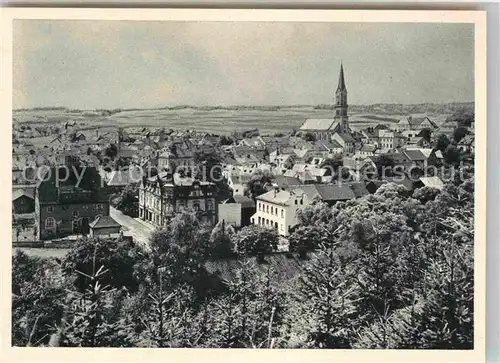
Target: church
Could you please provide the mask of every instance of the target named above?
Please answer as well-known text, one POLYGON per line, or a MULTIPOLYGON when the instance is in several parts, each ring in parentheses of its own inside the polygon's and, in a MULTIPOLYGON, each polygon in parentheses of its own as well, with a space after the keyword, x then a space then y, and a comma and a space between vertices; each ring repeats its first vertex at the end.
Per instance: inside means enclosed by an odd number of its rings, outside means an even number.
POLYGON ((341 64, 337 90, 336 91, 334 101, 334 109, 335 113, 333 119, 307 119, 299 129, 302 132, 307 132, 313 134, 316 138, 316 140, 324 140, 329 141, 333 139, 337 141, 343 146, 346 153, 350 154, 354 152, 354 143, 349 126, 348 114, 347 91, 344 76, 343 64, 341 64))

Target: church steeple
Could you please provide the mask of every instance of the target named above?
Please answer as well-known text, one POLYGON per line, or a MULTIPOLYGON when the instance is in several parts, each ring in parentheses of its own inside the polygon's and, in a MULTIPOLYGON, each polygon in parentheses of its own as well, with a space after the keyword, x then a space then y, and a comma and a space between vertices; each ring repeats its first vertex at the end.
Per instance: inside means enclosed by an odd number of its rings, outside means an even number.
POLYGON ((348 107, 347 98, 347 90, 344 77, 343 63, 341 62, 340 72, 339 76, 338 85, 335 96, 335 104, 334 102, 335 114, 334 119, 339 121, 340 129, 341 132, 348 133, 349 131, 348 118, 347 111, 348 107))
POLYGON ((337 92, 339 91, 346 90, 345 82, 344 77, 343 64, 341 61, 341 65, 339 78, 337 92))

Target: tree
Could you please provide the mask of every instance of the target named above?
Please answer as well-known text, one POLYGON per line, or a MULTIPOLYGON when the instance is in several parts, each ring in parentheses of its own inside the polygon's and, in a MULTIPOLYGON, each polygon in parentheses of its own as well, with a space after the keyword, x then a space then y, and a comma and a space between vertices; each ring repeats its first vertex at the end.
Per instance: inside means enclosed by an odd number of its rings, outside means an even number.
POLYGON ((111 204, 116 208, 121 211, 126 215, 133 217, 137 217, 139 213, 139 208, 138 193, 139 195, 138 186, 130 184, 123 189, 113 198, 111 200, 111 204))
POLYGON ((104 152, 107 157, 111 159, 114 159, 118 154, 118 147, 114 144, 110 144, 105 150, 104 152))
POLYGON ((65 257, 62 262, 61 267, 65 275, 73 279, 75 287, 82 293, 86 287, 87 282, 84 274, 89 275, 93 273, 94 264, 101 266, 108 266, 107 273, 101 276, 101 283, 116 288, 120 288, 124 287, 131 291, 136 291, 140 282, 134 277, 134 266, 142 262, 142 260, 147 258, 146 252, 132 242, 119 239, 83 238, 77 240, 65 257))
POLYGON ((324 159, 320 165, 320 168, 328 168, 331 172, 330 176, 331 175, 336 175, 339 173, 339 169, 343 166, 343 162, 342 155, 338 154, 337 154, 332 157, 333 158, 328 158, 324 159))
POLYGON ((392 176, 392 171, 395 165, 395 163, 394 158, 387 154, 383 154, 379 156, 378 156, 376 160, 376 163, 379 177, 382 179, 392 176))
POLYGON ((239 255, 254 255, 262 258, 266 254, 268 254, 276 250, 278 246, 279 236, 276 230, 255 225, 251 225, 243 228, 235 235, 233 239, 236 251, 239 255))
POLYGON ((424 204, 435 199, 436 197, 440 192, 440 190, 435 188, 429 187, 425 187, 424 185, 424 187, 416 189, 413 193, 413 198, 417 199, 418 200, 423 204, 424 204))
POLYGON ((298 315, 305 317, 309 323, 304 327, 298 325, 292 320, 288 324, 291 335, 299 335, 300 346, 314 348, 350 348, 354 337, 354 331, 350 328, 355 326, 356 310, 355 300, 357 300, 358 288, 355 283, 356 269, 353 265, 344 265, 336 252, 335 245, 322 245, 320 249, 309 264, 304 269, 297 283, 294 308, 296 312, 291 314, 291 318, 298 315))
POLYGON ((297 211, 297 224, 289 238, 289 247, 290 251, 299 253, 302 258, 306 257, 307 253, 316 249, 323 243, 327 244, 332 242, 332 227, 330 224, 333 219, 333 213, 331 208, 325 203, 319 203, 314 205, 306 207, 297 211))
POLYGON ((444 134, 439 134, 436 140, 435 149, 435 150, 439 150, 443 152, 445 151, 448 146, 449 146, 450 142, 449 138, 444 134))
POLYGON ((130 338, 132 337, 132 332, 129 325, 119 318, 112 312, 117 303, 114 294, 116 290, 102 283, 103 277, 108 271, 103 266, 97 267, 95 257, 92 266, 92 273, 89 275, 78 270, 76 272, 87 280, 88 285, 83 292, 78 291, 74 291, 67 295, 67 300, 65 306, 65 315, 59 328, 52 341, 52 345, 75 347, 73 346, 86 347, 122 347, 131 346, 130 338))
POLYGON ((464 109, 466 108, 459 110, 449 117, 447 118, 446 122, 455 122, 460 127, 470 127, 475 118, 474 111, 473 109, 464 109))
POLYGON ((467 135, 468 131, 465 127, 459 127, 453 130, 453 138, 456 143, 458 143, 467 135))
POLYGON ((254 199, 258 196, 268 191, 265 186, 271 183, 274 177, 270 171, 264 170, 258 170, 251 175, 247 185, 248 186, 247 191, 250 197, 254 199))
POLYGON ((461 155, 460 150, 456 147, 452 145, 448 145, 443 154, 444 160, 447 164, 455 165, 459 164, 461 159, 461 155))
POLYGON ((432 132, 432 130, 428 128, 423 128, 418 135, 419 136, 423 138, 428 142, 432 141, 431 140, 432 132))
POLYGON ((210 238, 209 256, 213 258, 221 258, 230 257, 234 256, 234 247, 232 239, 235 233, 234 228, 230 225, 226 225, 224 220, 221 220, 214 228, 211 233, 210 238))
POLYGON ((54 259, 31 257, 25 253, 18 250, 14 255, 12 261, 12 346, 39 346, 47 344, 55 326, 60 322, 63 314, 62 300, 66 293, 65 290, 67 286, 54 259))
POLYGON ((315 135, 309 132, 306 132, 303 136, 303 138, 305 141, 312 142, 316 141, 316 139, 315 135))

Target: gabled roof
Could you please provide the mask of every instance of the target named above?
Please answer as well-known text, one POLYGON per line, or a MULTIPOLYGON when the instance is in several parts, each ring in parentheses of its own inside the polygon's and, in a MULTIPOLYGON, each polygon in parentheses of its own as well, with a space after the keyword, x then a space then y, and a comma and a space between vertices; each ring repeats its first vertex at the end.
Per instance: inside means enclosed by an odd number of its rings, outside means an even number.
POLYGON ((402 177, 401 176, 395 177, 388 177, 384 179, 385 182, 390 183, 394 183, 398 185, 402 185, 408 191, 412 191, 414 188, 414 184, 411 179, 409 179, 406 175, 402 177))
POLYGON ((16 189, 12 194, 12 199, 13 201, 23 196, 30 198, 30 199, 34 199, 33 191, 24 189, 16 189))
POLYGON ((343 147, 335 140, 318 140, 317 142, 316 140, 315 146, 321 146, 329 150, 336 149, 340 149, 343 147))
POLYGON ((410 149, 406 150, 403 150, 403 152, 407 157, 409 160, 414 161, 424 161, 428 159, 424 153, 417 149, 410 149))
POLYGON ((298 178, 290 176, 281 175, 274 177, 274 183, 280 188, 287 188, 294 185, 299 185, 303 183, 298 178))
POLYGON ((111 216, 101 216, 96 219, 93 222, 89 223, 89 226, 94 229, 99 228, 121 227, 121 225, 114 220, 111 216))
POLYGON ((359 182, 346 182, 348 183, 343 182, 343 184, 345 184, 349 186, 353 192, 356 198, 359 198, 370 194, 366 187, 363 183, 359 182))
POLYGON ((366 144, 362 146, 361 151, 368 152, 374 152, 377 148, 377 146, 376 145, 366 144))
POLYGON ((348 133, 341 133, 339 132, 335 134, 338 135, 344 142, 353 143, 355 141, 353 137, 348 133))
POLYGON ((248 197, 240 195, 234 195, 223 203, 236 203, 240 204, 243 208, 255 208, 255 204, 254 200, 248 197))
POLYGON ((421 177, 420 180, 424 185, 424 186, 429 187, 435 188, 441 190, 443 189, 444 185, 444 184, 440 178, 436 176, 432 176, 434 177, 421 177))
POLYGON ((333 130, 338 125, 338 121, 337 121, 333 119, 307 119, 302 125, 299 130, 315 130, 322 131, 333 130))
POLYGON ((347 200, 354 199, 356 196, 352 189, 348 185, 342 184, 343 185, 320 184, 315 185, 315 186, 322 200, 326 202, 331 201, 342 201, 347 200))

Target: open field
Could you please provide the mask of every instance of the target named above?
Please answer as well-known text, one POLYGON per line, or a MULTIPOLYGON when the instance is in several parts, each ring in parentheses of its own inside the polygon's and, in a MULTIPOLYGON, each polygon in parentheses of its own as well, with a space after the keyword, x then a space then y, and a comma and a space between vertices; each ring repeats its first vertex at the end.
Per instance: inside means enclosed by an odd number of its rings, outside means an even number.
MULTIPOLYGON (((258 128, 262 134, 270 134, 289 131, 296 129, 308 118, 333 118, 333 110, 302 106, 304 107, 283 107, 275 110, 257 109, 225 109, 205 110, 192 108, 174 109, 152 109, 121 111, 109 116, 97 115, 92 111, 70 112, 66 110, 32 110, 14 111, 15 122, 53 123, 57 122, 76 121, 79 128, 90 128, 116 126, 127 127, 165 127, 174 129, 202 131, 223 134, 229 134, 234 131, 241 131, 254 128, 258 128)), ((400 114, 376 113, 350 113, 350 124, 353 129, 358 129, 379 124, 389 124, 397 122, 404 116, 400 114)), ((439 124, 450 114, 427 114, 439 124)), ((43 144, 47 142, 48 138, 43 140, 43 144)), ((414 117, 419 115, 413 112, 414 117)))

